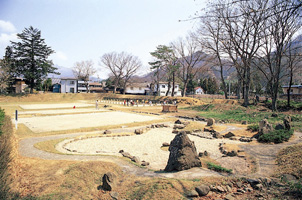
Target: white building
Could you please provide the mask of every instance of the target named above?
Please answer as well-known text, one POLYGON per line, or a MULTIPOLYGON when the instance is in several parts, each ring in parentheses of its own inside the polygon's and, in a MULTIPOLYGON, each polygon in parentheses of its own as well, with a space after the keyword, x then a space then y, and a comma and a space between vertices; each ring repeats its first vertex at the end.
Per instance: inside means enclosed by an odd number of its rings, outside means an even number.
POLYGON ((204 92, 202 88, 200 87, 195 87, 194 90, 195 90, 195 94, 204 94, 204 92))
MULTIPOLYGON (((168 82, 159 82, 159 94, 157 95, 161 96, 165 96, 168 90, 168 82)), ((181 96, 181 89, 180 91, 179 84, 177 83, 175 83, 174 94, 174 96, 181 96)), ((172 90, 172 84, 171 82, 171 87, 169 92, 168 95, 169 96, 171 96, 172 90)), ((157 84, 155 84, 154 92, 155 91, 157 91, 157 84)))
MULTIPOLYGON (((86 82, 82 80, 77 80, 78 86, 77 84, 77 89, 79 93, 87 93, 86 82)), ((89 85, 87 82, 88 86, 88 91, 89 89, 89 85)))
POLYGON ((150 83, 128 83, 130 84, 126 86, 125 91, 126 94, 139 94, 144 95, 149 93, 150 89, 150 83))
POLYGON ((61 78, 61 93, 75 93, 79 92, 77 90, 77 79, 75 78, 61 78))

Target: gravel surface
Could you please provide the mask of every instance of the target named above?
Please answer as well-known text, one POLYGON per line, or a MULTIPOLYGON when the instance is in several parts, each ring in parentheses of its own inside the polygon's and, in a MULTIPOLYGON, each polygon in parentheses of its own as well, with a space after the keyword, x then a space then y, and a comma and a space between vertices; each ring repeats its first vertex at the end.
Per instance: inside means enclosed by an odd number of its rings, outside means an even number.
POLYGON ((35 104, 23 105, 19 105, 21 108, 26 109, 49 109, 66 108, 73 108, 75 105, 76 109, 78 107, 88 107, 95 106, 95 104, 89 103, 62 103, 58 104, 35 104))
POLYGON ((26 125, 30 129, 34 132, 39 133, 44 132, 66 130, 83 128, 92 127, 97 127, 109 125, 127 124, 128 123, 149 121, 159 119, 162 117, 154 116, 150 116, 131 113, 122 112, 114 111, 109 112, 94 113, 84 114, 72 114, 68 115, 46 116, 39 117, 19 118, 18 122, 26 125))
POLYGON ((19 115, 26 114, 58 114, 75 114, 87 112, 95 113, 96 112, 100 112, 109 111, 105 109, 100 109, 96 110, 95 108, 84 108, 78 109, 68 108, 70 109, 66 109, 48 110, 41 110, 23 111, 18 111, 19 115))
MULTIPOLYGON (((71 143, 65 145, 65 148, 72 150, 76 150, 78 152, 72 154, 96 154, 113 155, 122 156, 118 153, 120 149, 129 152, 133 156, 139 157, 141 161, 144 160, 150 163, 150 168, 155 170, 164 169, 167 163, 169 156, 169 151, 161 150, 161 145, 165 142, 171 143, 169 142, 174 139, 175 135, 172 132, 172 128, 160 128, 158 129, 152 129, 146 133, 139 135, 128 136, 114 137, 104 137, 92 138, 75 141, 71 143)), ((242 142, 225 139, 206 139, 190 135, 188 135, 190 139, 194 142, 198 152, 202 152, 206 151, 209 152, 211 158, 216 159, 220 158, 222 155, 219 150, 219 143, 223 142, 227 143, 236 144, 242 144, 242 142)), ((71 152, 62 148, 62 145, 68 142, 69 140, 61 142, 56 149, 64 153, 69 153, 71 152)))

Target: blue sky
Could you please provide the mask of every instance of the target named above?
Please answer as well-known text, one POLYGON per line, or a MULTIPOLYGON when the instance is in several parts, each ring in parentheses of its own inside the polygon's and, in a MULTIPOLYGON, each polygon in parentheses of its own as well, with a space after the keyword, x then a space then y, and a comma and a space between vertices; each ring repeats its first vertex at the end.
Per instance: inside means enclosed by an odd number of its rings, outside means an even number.
POLYGON ((45 40, 47 45, 57 52, 51 56, 54 64, 68 68, 72 68, 75 62, 87 60, 93 60, 95 68, 99 69, 98 74, 100 78, 107 78, 108 71, 102 69, 99 65, 100 57, 105 53, 114 51, 119 52, 124 51, 139 57, 141 59, 144 66, 140 73, 147 73, 149 69, 148 63, 152 58, 149 53, 155 50, 157 45, 168 44, 180 37, 185 37, 189 31, 191 31, 198 26, 198 21, 194 20, 179 22, 179 20, 185 20, 191 17, 205 5, 205 0, 94 0, 0 0, 0 57, 4 56, 4 51, 10 40, 16 40, 16 33, 21 33, 23 29, 32 26, 41 30, 42 36, 45 40))

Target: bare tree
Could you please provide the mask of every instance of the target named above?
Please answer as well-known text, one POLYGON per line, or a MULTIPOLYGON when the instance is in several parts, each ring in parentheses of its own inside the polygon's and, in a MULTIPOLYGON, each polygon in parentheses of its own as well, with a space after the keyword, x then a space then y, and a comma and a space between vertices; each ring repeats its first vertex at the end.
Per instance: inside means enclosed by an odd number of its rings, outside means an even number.
POLYGON ((194 79, 197 73, 202 71, 206 65, 206 62, 203 62, 204 60, 207 56, 206 54, 202 52, 200 46, 196 40, 195 35, 191 34, 184 39, 180 38, 176 41, 171 43, 171 46, 174 52, 174 53, 178 59, 178 62, 180 66, 179 70, 177 70, 178 74, 178 76, 183 83, 182 96, 184 97, 186 94, 187 86, 190 79, 194 79))
POLYGON ((269 13, 265 13, 270 16, 264 19, 265 25, 261 28, 262 41, 263 45, 260 49, 258 54, 258 58, 261 64, 256 65, 258 69, 262 72, 264 76, 267 80, 270 93, 272 100, 272 111, 277 111, 277 105, 278 91, 282 78, 286 77, 286 67, 282 64, 284 59, 286 59, 286 53, 289 49, 290 45, 289 45, 295 33, 300 29, 301 25, 298 20, 300 13, 291 11, 286 7, 290 8, 292 5, 290 1, 276 0, 270 2, 269 7, 272 8, 269 13))
POLYGON ((129 80, 137 71, 141 66, 142 65, 140 60, 136 57, 128 53, 124 52, 119 53, 115 52, 110 52, 112 53, 107 53, 102 56, 99 64, 100 66, 110 70, 115 78, 114 83, 114 92, 115 94, 119 83, 123 80, 123 85, 124 91, 125 93, 125 88, 129 80))
POLYGON ((94 65, 92 61, 90 60, 86 61, 77 62, 75 63, 73 68, 72 70, 75 77, 80 80, 83 80, 86 88, 87 94, 89 91, 89 85, 88 80, 89 82, 89 77, 96 73, 96 69, 92 66, 94 65))
POLYGON ((123 94, 125 94, 126 88, 127 85, 129 81, 137 71, 141 68, 142 64, 139 58, 130 54, 129 54, 124 58, 126 63, 126 64, 123 70, 123 78, 122 76, 123 82, 123 94))

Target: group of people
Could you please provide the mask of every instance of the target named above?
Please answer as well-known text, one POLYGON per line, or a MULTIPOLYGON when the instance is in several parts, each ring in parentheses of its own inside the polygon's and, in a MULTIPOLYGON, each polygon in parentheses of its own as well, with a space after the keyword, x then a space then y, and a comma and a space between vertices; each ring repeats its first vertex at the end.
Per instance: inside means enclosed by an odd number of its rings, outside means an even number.
MULTIPOLYGON (((137 107, 139 104, 139 100, 134 101, 136 100, 134 100, 124 99, 124 103, 123 101, 124 106, 130 106, 128 105, 132 106, 136 105, 137 107)), ((141 100, 141 101, 144 107, 146 105, 144 104, 149 104, 149 106, 152 106, 153 104, 151 100, 147 101, 149 100, 141 100)), ((100 101, 96 100, 95 105, 96 110, 99 110, 99 102, 100 101)), ((166 100, 161 103, 164 105, 168 104, 168 103, 166 100)), ((174 104, 172 105, 176 105, 177 103, 175 99, 172 103, 174 104)))

